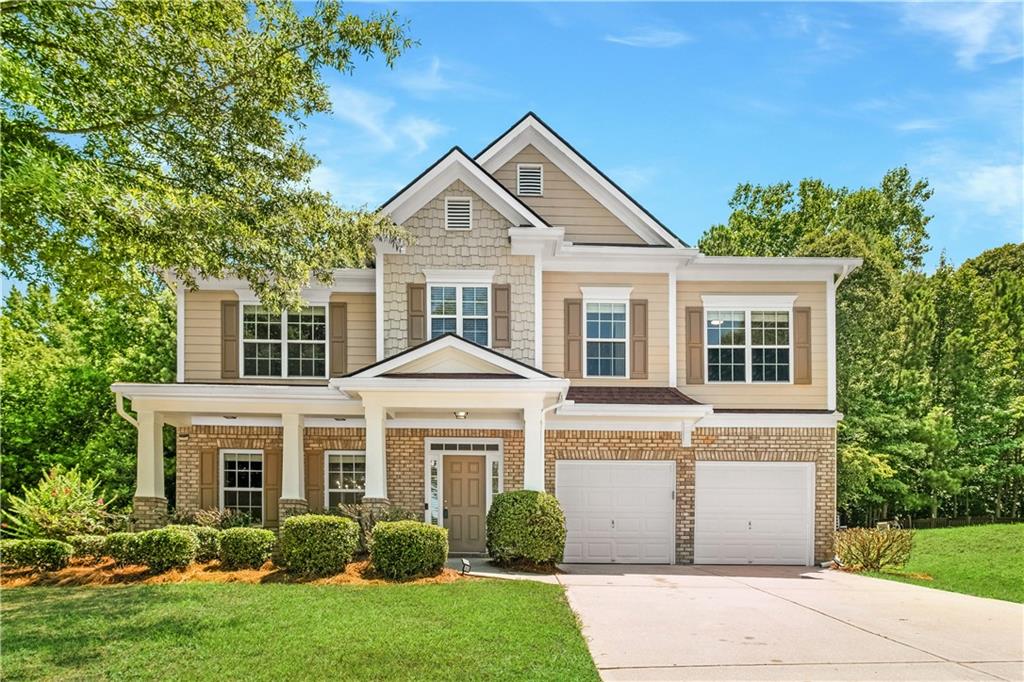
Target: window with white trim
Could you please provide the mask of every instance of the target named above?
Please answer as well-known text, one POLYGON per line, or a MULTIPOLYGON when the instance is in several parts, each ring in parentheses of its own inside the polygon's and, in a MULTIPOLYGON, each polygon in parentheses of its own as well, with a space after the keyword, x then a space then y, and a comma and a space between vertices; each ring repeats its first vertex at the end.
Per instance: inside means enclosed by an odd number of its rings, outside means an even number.
POLYGON ((520 196, 543 196, 543 164, 517 164, 517 194, 520 196))
POLYGON ((472 199, 469 197, 445 197, 445 229, 449 230, 466 231, 472 229, 472 199))
POLYGON ((788 311, 771 310, 773 311, 751 311, 751 379, 755 382, 788 382, 790 378, 790 315, 788 311))
POLYGON ((706 317, 707 378, 710 383, 789 383, 791 379, 791 314, 789 310, 707 310, 706 317))
POLYGON ((746 338, 745 315, 744 311, 708 311, 706 315, 708 382, 746 382, 746 338))
POLYGON ((242 305, 242 377, 326 377, 327 333, 327 317, 326 306, 307 306, 296 311, 274 312, 262 305, 242 305))
POLYGON ((361 501, 365 493, 366 465, 364 452, 333 452, 327 451, 325 455, 326 481, 325 492, 328 509, 334 509, 343 504, 354 504, 361 501))
POLYGON ((455 333, 479 345, 488 346, 490 338, 490 286, 481 286, 431 285, 429 297, 430 331, 431 339, 447 333, 455 333))
POLYGON ((628 304, 624 302, 586 302, 585 307, 585 377, 627 377, 627 316, 628 304))
POLYGON ((247 514, 257 523, 263 523, 263 453, 259 451, 222 451, 221 508, 247 514))

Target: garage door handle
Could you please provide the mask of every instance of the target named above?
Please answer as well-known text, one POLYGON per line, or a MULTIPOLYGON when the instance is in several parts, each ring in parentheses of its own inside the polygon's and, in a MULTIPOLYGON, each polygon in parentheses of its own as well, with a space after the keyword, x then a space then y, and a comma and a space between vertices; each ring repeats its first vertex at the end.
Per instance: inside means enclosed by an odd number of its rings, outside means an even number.
POLYGON ((748 530, 751 530, 752 528, 752 522, 750 521, 748 521, 748 530))
POLYGON ((614 528, 615 526, 615 522, 613 518, 611 521, 611 527, 614 528))

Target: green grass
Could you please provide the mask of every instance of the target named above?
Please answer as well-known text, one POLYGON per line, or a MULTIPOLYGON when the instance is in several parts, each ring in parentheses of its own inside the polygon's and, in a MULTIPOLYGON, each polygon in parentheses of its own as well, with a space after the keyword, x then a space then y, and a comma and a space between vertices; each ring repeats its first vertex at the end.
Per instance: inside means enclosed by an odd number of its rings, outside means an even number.
POLYGON ((1024 602, 1024 524, 1013 524, 918 530, 914 533, 914 541, 910 561, 904 569, 871 574, 879 577, 956 592, 1017 602, 1024 602), (931 575, 931 580, 916 578, 913 574, 931 575))
POLYGON ((1 591, 3 679, 98 679, 401 680, 598 680, 597 672, 560 586, 521 581, 461 581, 434 585, 353 586, 186 584, 119 587, 33 587, 1 591))

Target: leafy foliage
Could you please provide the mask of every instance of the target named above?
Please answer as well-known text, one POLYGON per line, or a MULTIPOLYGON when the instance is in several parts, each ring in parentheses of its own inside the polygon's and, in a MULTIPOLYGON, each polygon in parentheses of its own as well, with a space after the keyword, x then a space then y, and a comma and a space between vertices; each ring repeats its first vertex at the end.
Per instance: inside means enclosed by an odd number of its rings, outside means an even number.
POLYGON ((222 530, 235 527, 247 527, 253 525, 253 517, 247 513, 231 509, 203 509, 189 514, 181 514, 175 513, 171 515, 172 520, 184 525, 191 525, 209 527, 222 530))
POLYGON ((866 570, 875 571, 888 567, 899 567, 905 565, 910 557, 913 540, 913 531, 895 528, 851 528, 837 532, 835 540, 835 553, 843 566, 858 571, 866 570))
POLYGON ((361 503, 343 504, 329 512, 339 514, 356 522, 360 530, 358 552, 367 554, 370 550, 372 534, 374 529, 379 522, 384 522, 408 520, 417 520, 417 515, 397 505, 367 504, 361 503))
POLYGON ((115 532, 106 537, 104 545, 104 553, 114 559, 119 566, 135 565, 144 563, 142 554, 140 533, 128 532, 115 532))
POLYGON ((204 563, 215 560, 219 557, 221 532, 216 528, 199 525, 188 525, 172 524, 165 527, 167 528, 183 530, 192 534, 196 539, 198 544, 195 554, 195 561, 204 563))
POLYGON ((375 571, 388 578, 398 580, 438 574, 443 568, 448 555, 448 542, 447 531, 441 527, 417 521, 405 520, 403 521, 380 521, 374 528, 371 549, 371 564, 375 571))
POLYGON ((105 533, 112 517, 107 511, 108 503, 98 494, 99 482, 95 479, 84 479, 77 469, 65 470, 58 465, 46 472, 34 488, 24 488, 22 497, 11 495, 2 516, 6 519, 5 529, 11 535, 22 538, 39 538, 64 540, 73 535, 105 533))
POLYGON ((491 559, 500 564, 514 564, 521 563, 539 566, 550 566, 562 560, 566 536, 565 518, 558 501, 553 495, 538 491, 518 490, 495 495, 487 517, 487 549, 491 559))
POLYGON ((57 570, 66 567, 73 553, 72 545, 62 541, 49 539, 28 539, 18 540, 8 539, 0 541, 0 562, 9 566, 23 568, 34 568, 40 570, 57 570))
POLYGON ((68 538, 67 541, 73 548, 73 557, 80 559, 99 559, 104 555, 106 542, 106 537, 98 535, 75 535, 68 538))
POLYGON ((138 533, 140 562, 145 564, 152 570, 156 572, 163 572, 172 568, 183 568, 187 566, 195 559, 199 546, 199 542, 195 534, 187 529, 175 527, 166 527, 138 533))
POLYGON ((344 571, 346 565, 351 561, 359 541, 360 530, 355 521, 337 516, 309 514, 288 517, 282 524, 279 541, 279 553, 284 567, 290 572, 308 576, 332 575, 344 571))
POLYGON ((224 530, 221 535, 220 560, 222 567, 230 569, 249 568, 258 569, 271 557, 276 541, 276 537, 272 531, 258 528, 237 527, 224 530))

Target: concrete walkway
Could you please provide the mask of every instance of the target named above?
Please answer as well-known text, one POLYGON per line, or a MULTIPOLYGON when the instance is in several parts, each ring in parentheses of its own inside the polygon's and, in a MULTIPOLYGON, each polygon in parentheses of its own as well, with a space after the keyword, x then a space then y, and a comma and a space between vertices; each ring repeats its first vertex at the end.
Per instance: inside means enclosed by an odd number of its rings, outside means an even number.
POLYGON ((793 567, 670 567, 567 565, 556 580, 566 586, 570 604, 580 617, 595 661, 604 680, 1024 680, 1024 606, 839 572, 793 567))

